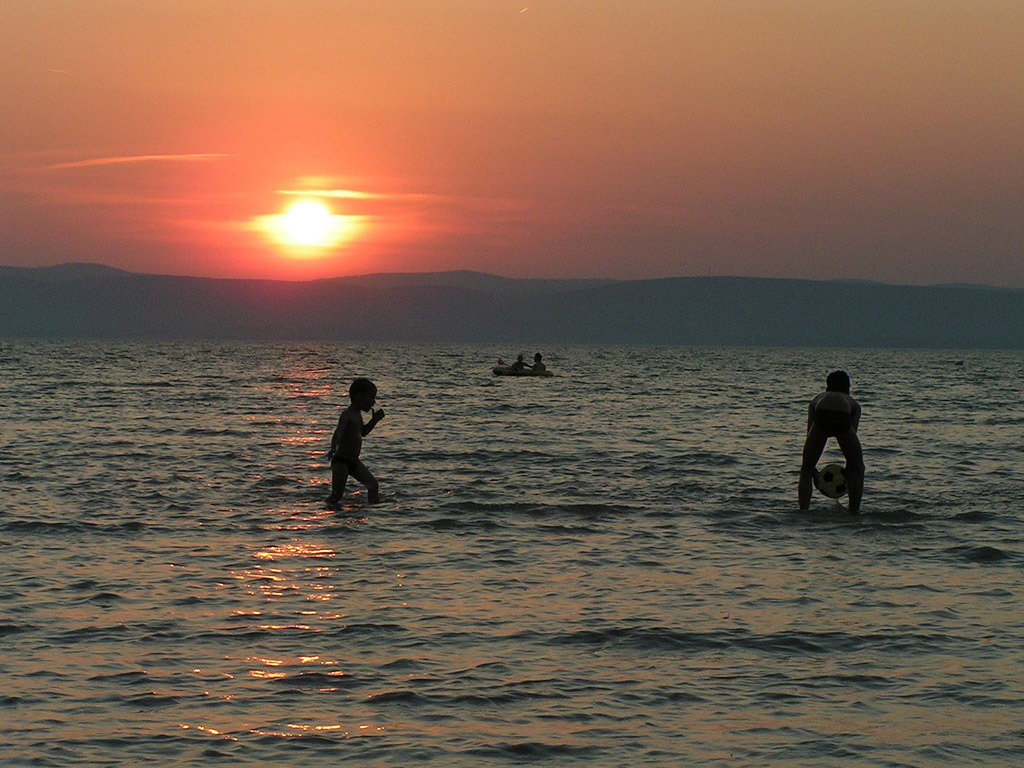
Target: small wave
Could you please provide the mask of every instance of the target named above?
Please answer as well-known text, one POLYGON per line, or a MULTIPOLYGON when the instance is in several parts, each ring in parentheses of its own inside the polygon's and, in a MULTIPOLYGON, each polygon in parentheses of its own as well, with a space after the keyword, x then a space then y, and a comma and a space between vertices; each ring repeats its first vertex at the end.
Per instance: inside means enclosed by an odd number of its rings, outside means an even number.
POLYGON ((853 519, 860 519, 865 522, 886 523, 906 523, 923 522, 928 520, 927 514, 913 511, 910 507, 894 507, 886 509, 874 509, 869 506, 862 509, 859 515, 852 515, 853 519))
POLYGON ((469 749, 466 753, 485 758, 517 761, 538 762, 554 759, 592 759, 600 755, 603 750, 597 746, 557 744, 534 741, 529 742, 503 743, 469 749))
POLYGON ((685 467, 721 467, 738 465, 741 461, 733 455, 709 451, 692 451, 664 457, 676 466, 685 467))
POLYGON ((697 650, 728 646, 728 641, 722 638, 717 638, 707 633, 694 633, 671 630, 659 627, 612 627, 600 630, 584 630, 562 633, 556 633, 549 637, 548 641, 556 645, 574 645, 599 646, 610 645, 631 647, 647 650, 697 650))
POLYGON ((953 519, 959 521, 969 523, 984 523, 989 522, 992 518, 991 512, 987 510, 973 509, 966 512, 955 515, 953 519))
POLYGON ((864 454, 867 456, 874 457, 893 456, 905 454, 905 449, 887 446, 872 446, 864 450, 864 454))
POLYGON ((404 635, 409 633, 409 628, 400 624, 392 623, 381 623, 365 622, 363 623, 349 624, 327 632, 328 635, 332 636, 366 635, 376 637, 380 637, 394 635, 404 635))
POLYGON ((895 652, 901 652, 909 648, 920 650, 933 647, 946 647, 952 640, 947 634, 893 633, 858 635, 839 632, 806 632, 788 631, 766 634, 734 629, 711 632, 690 632, 659 627, 612 627, 604 629, 557 633, 547 636, 544 641, 558 645, 606 646, 628 648, 644 652, 662 652, 722 650, 740 648, 769 653, 818 654, 855 651, 867 647, 880 647, 895 652))
POLYGON ((892 688, 899 685, 898 681, 887 675, 857 674, 837 674, 833 675, 824 675, 817 678, 823 685, 830 682, 843 689, 853 688, 858 689, 883 690, 892 688))
POLYGON ((1000 416, 993 416, 986 419, 981 423, 987 426, 997 426, 1020 425, 1024 424, 1024 416, 1019 416, 1004 415, 1000 416))
POLYGON ((452 509, 465 512, 478 512, 517 513, 530 512, 545 508, 543 504, 524 501, 502 501, 490 502, 466 500, 454 502, 447 506, 452 509))
POLYGON ((115 602, 124 601, 124 597, 114 592, 102 592, 87 598, 88 602, 100 604, 107 604, 115 602))
POLYGON ((409 704, 425 704, 428 699, 412 691, 387 691, 379 694, 370 694, 367 698, 368 702, 372 704, 394 703, 409 704))
POLYGON ((499 529, 503 527, 500 523, 490 519, 467 519, 448 517, 440 517, 417 524, 438 531, 469 530, 491 531, 499 529))
POLYGON ((683 480, 675 480, 667 484, 664 489, 665 495, 669 497, 703 497, 709 494, 710 490, 708 484, 699 480, 689 479, 683 480))
POLYGON ((215 429, 199 427, 190 427, 182 432, 183 435, 191 437, 231 437, 248 438, 248 433, 238 429, 230 428, 215 429))
POLYGON ((363 683, 354 676, 349 674, 343 675, 331 675, 319 672, 306 672, 273 679, 268 681, 272 686, 297 690, 306 690, 328 688, 334 689, 352 687, 363 683))
POLYGON ((591 525, 544 524, 538 526, 544 533, 549 535, 572 536, 582 536, 604 533, 604 528, 591 525))
POLYGON ((66 588, 77 591, 86 591, 97 588, 99 586, 99 582, 91 579, 85 579, 67 585, 66 588))
POLYGON ((26 474, 19 470, 12 470, 1 477, 6 482, 15 483, 19 483, 19 484, 32 481, 35 479, 32 475, 26 474))
POLYGON ((134 671, 130 672, 124 672, 94 675, 87 678, 90 682, 109 682, 128 685, 132 685, 149 682, 149 677, 146 672, 140 671, 134 671))
POLYGON ((549 517, 560 514, 583 518, 598 518, 640 514, 643 509, 623 504, 594 502, 564 503, 547 503, 528 501, 496 501, 490 502, 469 500, 452 502, 447 508, 461 512, 483 512, 500 516, 517 515, 525 515, 533 517, 549 517))
POLYGON ((555 691, 500 690, 493 693, 465 694, 453 696, 446 699, 445 704, 466 707, 490 707, 500 705, 508 705, 540 699, 560 699, 565 698, 565 694, 555 691))
POLYGON ((182 698, 178 696, 169 694, 159 694, 155 692, 140 694, 129 697, 128 701, 131 705, 147 709, 159 708, 173 705, 178 703, 182 698))
POLYGON ((82 524, 74 522, 59 522, 15 520, 0 524, 0 530, 16 533, 43 534, 72 534, 85 532, 85 528, 82 524))
POLYGON ((99 642, 107 641, 114 642, 122 639, 132 631, 125 623, 108 626, 88 626, 67 630, 57 633, 60 643, 99 642))
POLYGON ((80 521, 37 521, 15 520, 0 524, 0 531, 23 534, 58 535, 79 535, 87 533, 102 533, 120 535, 139 532, 148 528, 146 523, 139 521, 132 521, 110 524, 99 524, 80 521))
POLYGON ((294 476, 278 475, 266 476, 261 477, 256 481, 255 486, 259 488, 267 487, 271 488, 275 488, 293 486, 303 484, 304 481, 300 478, 294 476))
POLYGON ((947 549, 947 552, 970 562, 982 564, 987 563, 995 563, 1013 559, 1015 555, 991 546, 958 546, 947 549))
POLYGON ((557 504, 553 507, 559 511, 582 517, 598 517, 632 515, 640 513, 640 509, 621 504, 597 503, 577 503, 575 504, 557 504))
POLYGON ((337 535, 354 535, 360 533, 360 526, 369 522, 369 518, 364 516, 359 517, 351 516, 341 520, 337 520, 333 524, 325 526, 322 530, 324 534, 328 536, 337 535))

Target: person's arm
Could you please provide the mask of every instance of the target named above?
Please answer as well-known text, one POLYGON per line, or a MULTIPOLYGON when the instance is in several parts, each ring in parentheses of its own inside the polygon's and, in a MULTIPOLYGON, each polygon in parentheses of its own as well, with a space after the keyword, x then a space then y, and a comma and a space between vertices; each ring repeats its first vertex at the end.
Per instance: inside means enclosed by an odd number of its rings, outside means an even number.
POLYGON ((806 430, 809 432, 811 427, 813 423, 815 400, 812 400, 808 407, 808 413, 806 430))
POLYGON ((369 421, 363 424, 361 432, 364 437, 369 434, 380 420, 382 420, 385 416, 383 409, 379 409, 373 413, 369 421))
POLYGON ((855 399, 852 403, 851 420, 851 425, 854 432, 856 433, 858 429, 861 416, 861 406, 855 399))
POLYGON ((332 435, 330 446, 325 455, 328 460, 331 461, 338 450, 341 438, 343 426, 344 414, 339 416, 338 423, 332 435))

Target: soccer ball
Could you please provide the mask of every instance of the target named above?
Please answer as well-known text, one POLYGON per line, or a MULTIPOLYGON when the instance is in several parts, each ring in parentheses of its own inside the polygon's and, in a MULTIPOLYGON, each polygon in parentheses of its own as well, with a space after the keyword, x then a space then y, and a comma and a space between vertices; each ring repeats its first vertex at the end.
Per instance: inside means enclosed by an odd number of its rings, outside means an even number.
POLYGON ((814 484, 817 489, 827 497, 834 499, 838 499, 847 493, 847 485, 844 466, 836 464, 830 464, 815 473, 814 484))

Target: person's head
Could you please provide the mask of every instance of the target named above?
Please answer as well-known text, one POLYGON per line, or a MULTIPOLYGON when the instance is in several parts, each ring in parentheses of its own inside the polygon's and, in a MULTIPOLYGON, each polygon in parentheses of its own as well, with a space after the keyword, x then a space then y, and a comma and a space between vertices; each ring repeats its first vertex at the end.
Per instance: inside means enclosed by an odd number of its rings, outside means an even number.
POLYGON ((517 357, 517 362, 523 362, 524 360, 524 355, 520 354, 517 357))
POLYGON ((537 352, 534 357, 535 362, 540 362, 542 358, 542 357, 541 353, 537 352))
POLYGON ((361 410, 366 411, 371 410, 375 402, 377 391, 377 387, 370 379, 360 377, 354 380, 350 386, 349 391, 350 401, 361 410))
POLYGON ((849 394, 851 385, 849 376, 845 371, 837 370, 828 375, 826 381, 826 390, 833 391, 849 394))

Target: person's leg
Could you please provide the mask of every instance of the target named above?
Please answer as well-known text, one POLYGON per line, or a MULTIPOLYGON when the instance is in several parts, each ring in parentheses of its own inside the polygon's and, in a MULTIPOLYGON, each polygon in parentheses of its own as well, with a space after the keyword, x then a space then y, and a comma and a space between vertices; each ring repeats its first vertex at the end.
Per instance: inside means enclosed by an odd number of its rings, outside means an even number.
POLYGON ((354 463, 351 470, 351 476, 361 483, 367 488, 368 496, 369 503, 377 503, 380 501, 379 494, 379 488, 377 480, 363 463, 357 460, 354 463))
POLYGON ((837 440, 846 460, 846 475, 849 498, 849 512, 858 513, 860 509, 863 493, 865 468, 863 460, 862 447, 856 433, 852 429, 842 435, 838 436, 837 440))
POLYGON ((798 500, 800 509, 806 511, 809 507, 812 493, 813 481, 816 471, 816 466, 827 442, 827 436, 817 426, 812 425, 807 434, 803 450, 798 489, 798 500))
POLYGON ((332 490, 327 503, 339 503, 342 499, 349 473, 347 463, 342 460, 336 460, 331 464, 332 476, 332 490))

